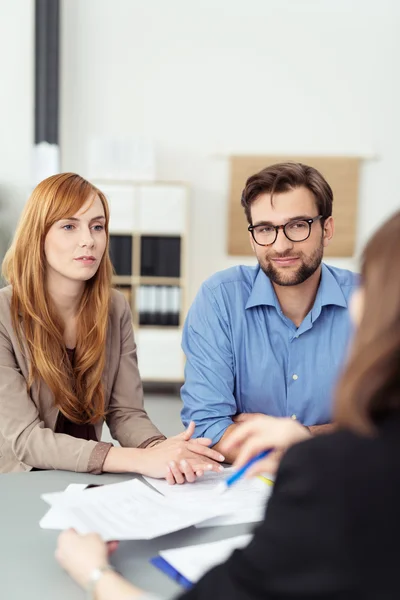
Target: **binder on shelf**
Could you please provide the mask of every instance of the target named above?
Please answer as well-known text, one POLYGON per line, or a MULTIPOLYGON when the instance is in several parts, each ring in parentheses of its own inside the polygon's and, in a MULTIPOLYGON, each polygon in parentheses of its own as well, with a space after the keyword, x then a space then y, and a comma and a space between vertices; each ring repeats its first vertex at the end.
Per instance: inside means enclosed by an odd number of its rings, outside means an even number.
POLYGON ((139 287, 138 294, 139 325, 173 326, 179 326, 179 319, 181 304, 181 289, 177 286, 156 286, 144 285, 139 287))
POLYGON ((181 290, 179 287, 175 286, 173 289, 173 312, 172 325, 179 326, 179 319, 181 307, 181 290))
POLYGON ((137 303, 137 309, 139 317, 139 325, 149 325, 149 314, 148 310, 149 304, 147 297, 148 286, 141 286, 138 288, 137 303))
POLYGON ((110 247, 109 252, 111 261, 117 275, 126 276, 124 275, 130 276, 132 273, 132 236, 128 235, 118 235, 110 234, 110 247))
POLYGON ((169 298, 169 286, 160 286, 159 290, 160 300, 159 304, 160 310, 160 318, 159 323, 164 326, 169 324, 169 306, 168 302, 169 298))
POLYGON ((148 286, 148 299, 149 307, 148 305, 149 315, 149 325, 157 325, 157 313, 158 305, 158 288, 155 286, 148 286))
POLYGON ((180 277, 181 268, 180 264, 181 248, 181 237, 146 236, 141 236, 141 276, 168 277, 180 277))

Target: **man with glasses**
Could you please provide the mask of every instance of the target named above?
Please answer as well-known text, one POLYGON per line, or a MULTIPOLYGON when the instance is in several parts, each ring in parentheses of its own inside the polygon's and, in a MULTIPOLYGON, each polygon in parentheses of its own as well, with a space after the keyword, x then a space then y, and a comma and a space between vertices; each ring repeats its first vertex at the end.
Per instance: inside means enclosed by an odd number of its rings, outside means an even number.
MULTIPOLYGON (((357 275, 349 271, 328 266, 322 262, 324 248, 330 243, 334 233, 332 210, 333 195, 330 186, 316 169, 299 163, 282 163, 268 167, 248 179, 241 200, 248 221, 250 242, 258 262, 257 267, 238 266, 215 274, 203 284, 188 314, 184 329, 182 346, 186 356, 185 383, 181 391, 183 400, 182 421, 186 425, 193 419, 196 424, 196 436, 210 437, 216 449, 240 422, 251 418, 256 413, 297 419, 315 434, 330 428, 333 390, 346 354, 351 330, 347 301, 359 282, 357 275)), ((231 463, 236 456, 233 451, 226 459, 231 463)))

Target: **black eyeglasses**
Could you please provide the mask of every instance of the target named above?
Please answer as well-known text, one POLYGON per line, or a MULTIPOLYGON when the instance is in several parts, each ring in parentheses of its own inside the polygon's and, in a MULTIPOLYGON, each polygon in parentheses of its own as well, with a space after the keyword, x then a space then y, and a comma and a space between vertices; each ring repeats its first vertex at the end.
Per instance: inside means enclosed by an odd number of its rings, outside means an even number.
POLYGON ((295 242, 301 242, 306 240, 310 235, 311 231, 311 227, 314 222, 323 218, 322 214, 315 217, 308 219, 293 220, 283 225, 276 226, 272 225, 251 225, 247 228, 251 233, 254 240, 258 245, 264 246, 273 244, 276 240, 278 235, 278 232, 281 228, 288 240, 295 242))

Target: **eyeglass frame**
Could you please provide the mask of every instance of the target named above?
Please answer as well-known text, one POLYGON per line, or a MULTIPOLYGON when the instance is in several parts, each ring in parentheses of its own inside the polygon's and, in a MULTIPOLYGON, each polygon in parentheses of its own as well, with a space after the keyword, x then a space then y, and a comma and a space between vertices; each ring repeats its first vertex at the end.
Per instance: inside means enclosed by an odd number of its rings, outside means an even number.
POLYGON ((305 241, 310 237, 312 224, 316 221, 325 218, 322 214, 315 217, 308 219, 294 219, 288 222, 283 225, 276 226, 271 224, 269 226, 275 229, 275 237, 273 241, 267 244, 262 244, 258 242, 255 238, 254 231, 255 228, 261 225, 248 225, 248 231, 250 232, 255 243, 261 246, 269 246, 275 243, 280 229, 282 230, 286 238, 293 243, 297 243, 305 241), (304 222, 308 223, 309 227, 308 235, 304 239, 300 240, 293 240, 287 235, 286 231, 286 227, 290 224, 296 222, 304 222))

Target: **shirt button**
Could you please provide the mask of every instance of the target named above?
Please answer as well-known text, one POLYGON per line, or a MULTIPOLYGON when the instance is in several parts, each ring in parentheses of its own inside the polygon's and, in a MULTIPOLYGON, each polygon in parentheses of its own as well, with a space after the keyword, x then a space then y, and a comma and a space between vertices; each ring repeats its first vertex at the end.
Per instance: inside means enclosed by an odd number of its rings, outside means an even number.
POLYGON ((292 378, 293 380, 297 380, 298 379, 298 375, 297 374, 293 374, 292 378))
POLYGON ((297 418, 296 414, 292 414, 291 417, 293 420, 297 420, 297 418))

